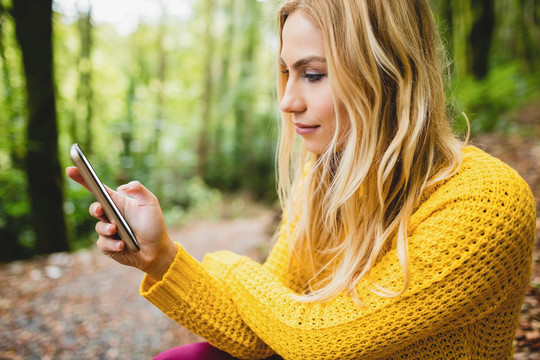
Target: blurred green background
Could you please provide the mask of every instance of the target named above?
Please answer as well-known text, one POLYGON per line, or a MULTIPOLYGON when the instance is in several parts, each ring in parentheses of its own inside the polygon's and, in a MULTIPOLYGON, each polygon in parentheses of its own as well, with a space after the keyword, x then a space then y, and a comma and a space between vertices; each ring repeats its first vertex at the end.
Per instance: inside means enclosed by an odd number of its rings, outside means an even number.
MULTIPOLYGON (((82 248, 94 243, 94 221, 86 212, 93 198, 86 190, 65 178, 63 168, 71 164, 68 155, 70 145, 76 141, 80 144, 105 183, 113 187, 137 178, 159 197, 168 224, 179 224, 195 217, 219 217, 223 205, 238 195, 269 204, 275 204, 274 155, 279 115, 274 88, 277 41, 273 16, 276 1, 236 0, 139 0, 135 1, 75 0, 0 0, 0 261, 28 258, 34 255, 82 248)), ((536 0, 436 0, 432 5, 451 60, 449 67, 448 99, 454 114, 456 131, 464 131, 464 119, 459 114, 465 111, 470 121, 473 135, 485 132, 527 132, 527 126, 517 120, 522 109, 538 105, 540 98, 540 7, 536 0)))

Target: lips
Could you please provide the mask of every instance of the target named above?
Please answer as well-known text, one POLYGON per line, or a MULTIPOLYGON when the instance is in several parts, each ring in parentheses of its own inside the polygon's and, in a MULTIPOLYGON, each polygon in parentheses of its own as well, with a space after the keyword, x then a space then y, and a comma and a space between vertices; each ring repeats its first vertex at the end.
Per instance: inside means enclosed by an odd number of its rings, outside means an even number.
POLYGON ((317 130, 319 127, 320 129, 320 125, 307 125, 300 123, 295 123, 295 131, 300 135, 306 135, 311 134, 317 130))

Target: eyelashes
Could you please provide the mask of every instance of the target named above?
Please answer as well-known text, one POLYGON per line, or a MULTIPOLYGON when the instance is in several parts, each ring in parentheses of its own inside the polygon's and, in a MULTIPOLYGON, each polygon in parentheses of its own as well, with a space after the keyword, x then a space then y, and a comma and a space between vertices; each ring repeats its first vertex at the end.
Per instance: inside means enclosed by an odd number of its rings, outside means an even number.
MULTIPOLYGON (((311 83, 315 83, 321 80, 328 75, 324 73, 305 73, 301 75, 301 77, 306 79, 311 83)), ((284 74, 289 75, 289 70, 282 70, 281 72, 284 74)))
POLYGON ((307 79, 309 82, 314 83, 318 82, 326 76, 326 74, 320 73, 305 73, 307 74, 303 74, 302 77, 307 79))

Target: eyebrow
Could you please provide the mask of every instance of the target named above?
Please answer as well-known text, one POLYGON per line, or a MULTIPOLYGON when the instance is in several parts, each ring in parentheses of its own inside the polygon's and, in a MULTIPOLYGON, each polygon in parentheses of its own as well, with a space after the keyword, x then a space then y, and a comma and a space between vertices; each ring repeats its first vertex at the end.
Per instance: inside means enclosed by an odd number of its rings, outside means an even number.
MULTIPOLYGON (((321 62, 326 63, 326 58, 318 56, 312 55, 314 56, 308 56, 300 59, 295 62, 292 66, 293 69, 298 69, 298 68, 311 62, 321 62)), ((282 65, 286 66, 285 61, 280 56, 280 61, 282 65)))

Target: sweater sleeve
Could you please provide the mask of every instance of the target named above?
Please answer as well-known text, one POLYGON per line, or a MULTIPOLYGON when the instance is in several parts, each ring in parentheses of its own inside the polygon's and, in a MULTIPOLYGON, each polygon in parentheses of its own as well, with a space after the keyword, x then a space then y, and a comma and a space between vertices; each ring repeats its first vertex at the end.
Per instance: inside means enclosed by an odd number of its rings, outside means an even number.
MULTIPOLYGON (((230 275, 231 268, 223 267, 219 260, 221 252, 206 255, 201 264, 183 249, 181 245, 177 244, 178 250, 173 263, 160 282, 156 282, 146 275, 141 286, 141 294, 172 319, 206 339, 215 346, 239 358, 254 359, 262 359, 273 355, 274 351, 267 346, 245 323, 240 315, 235 309, 228 293, 229 289, 226 280, 230 275)), ((284 283, 294 282, 287 273, 288 255, 288 249, 287 240, 280 235, 265 262, 261 267, 269 274, 278 278, 284 283)))
POLYGON ((262 359, 270 356, 274 353, 245 323, 237 311, 229 293, 231 290, 223 279, 230 276, 231 268, 212 269, 212 266, 204 267, 178 244, 178 248, 176 256, 171 266, 161 281, 156 282, 146 274, 141 285, 141 294, 172 319, 209 341, 213 345, 241 359, 262 359))
POLYGON ((295 293, 283 280, 279 266, 261 265, 247 258, 228 252, 217 252, 205 259, 208 269, 197 263, 183 265, 188 255, 182 254, 160 284, 144 284, 143 295, 180 323, 191 322, 196 330, 212 342, 237 357, 259 359, 271 353, 270 348, 287 359, 361 358, 384 357, 423 337, 469 324, 491 312, 517 289, 526 287, 529 279, 535 224, 534 201, 527 185, 512 171, 506 168, 495 169, 487 175, 475 169, 473 164, 439 187, 419 208, 411 218, 408 229, 409 242, 410 286, 403 295, 395 297, 382 297, 373 292, 374 284, 398 291, 402 284, 402 275, 395 248, 390 249, 371 271, 371 275, 360 282, 356 289, 363 306, 356 305, 350 296, 342 295, 325 304, 297 302, 290 297, 295 293), (242 344, 242 352, 238 351, 238 344, 242 344), (195 320, 201 314, 202 320, 195 320))

